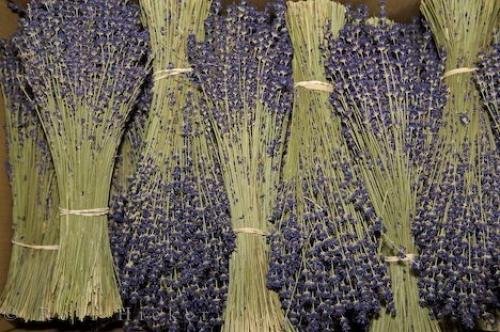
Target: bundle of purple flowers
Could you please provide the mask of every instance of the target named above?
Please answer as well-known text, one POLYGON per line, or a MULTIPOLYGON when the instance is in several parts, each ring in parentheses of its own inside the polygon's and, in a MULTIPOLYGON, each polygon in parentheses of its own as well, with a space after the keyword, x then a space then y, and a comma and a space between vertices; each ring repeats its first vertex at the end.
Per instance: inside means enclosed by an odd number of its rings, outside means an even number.
POLYGON ((376 331, 386 331, 393 322, 404 329, 416 329, 428 331, 439 331, 438 325, 419 304, 417 281, 408 262, 418 253, 411 232, 418 200, 425 190, 423 183, 425 179, 423 169, 426 165, 435 163, 435 148, 441 123, 442 111, 446 103, 446 88, 441 79, 441 74, 444 66, 433 43, 431 33, 419 24, 403 24, 390 21, 384 17, 367 19, 366 14, 361 10, 353 13, 337 39, 331 37, 327 50, 326 72, 334 87, 330 99, 336 114, 342 122, 342 133, 356 162, 359 166, 376 214, 383 219, 383 237, 379 254, 394 257, 388 260, 397 311, 394 318, 384 314, 374 322, 372 329, 376 331))
POLYGON ((79 1, 74 0, 62 1, 45 0, 30 3, 25 17, 21 21, 21 30, 14 40, 25 70, 26 78, 34 97, 39 118, 43 126, 54 163, 61 205, 60 229, 61 234, 51 286, 53 297, 46 312, 62 319, 76 319, 108 317, 122 308, 109 244, 106 214, 115 155, 128 117, 147 72, 146 61, 148 35, 140 25, 139 8, 124 1, 115 0, 79 1))

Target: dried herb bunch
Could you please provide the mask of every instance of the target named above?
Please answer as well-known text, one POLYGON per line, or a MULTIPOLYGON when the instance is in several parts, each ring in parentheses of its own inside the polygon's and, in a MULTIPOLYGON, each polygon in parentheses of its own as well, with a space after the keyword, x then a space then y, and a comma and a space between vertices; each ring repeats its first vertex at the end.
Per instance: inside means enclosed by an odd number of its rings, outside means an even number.
POLYGON ((119 0, 78 1, 74 0, 62 1, 47 0, 30 3, 27 15, 22 21, 20 35, 15 39, 37 107, 38 115, 46 134, 56 173, 60 200, 60 231, 59 248, 51 284, 53 302, 48 311, 50 315, 63 319, 75 319, 109 317, 122 307, 108 239, 107 210, 114 159, 130 111, 146 74, 145 59, 148 37, 140 24, 138 7, 119 0))
POLYGON ((8 163, 10 171, 9 177, 13 196, 13 243, 8 278, 0 299, 0 313, 7 315, 12 315, 27 321, 42 321, 50 318, 47 309, 51 300, 50 295, 50 280, 57 253, 59 231, 57 190, 54 169, 42 127, 37 118, 36 112, 25 93, 23 71, 12 43, 2 41, 0 45, 0 90, 3 94, 6 113, 6 126, 8 146, 8 163), (40 283, 40 279, 48 282, 40 283))
POLYGON ((285 171, 287 181, 276 211, 278 229, 271 236, 271 263, 268 275, 268 285, 279 293, 286 313, 291 323, 300 331, 347 331, 356 327, 366 328, 371 318, 379 312, 382 304, 392 306, 392 297, 386 265, 377 257, 378 237, 381 232, 381 219, 376 216, 363 181, 342 137, 340 120, 332 115, 328 91, 303 88, 299 83, 313 81, 326 82, 322 49, 326 46, 326 33, 335 38, 344 24, 346 11, 343 6, 329 0, 308 1, 288 2, 287 7, 287 22, 294 50, 293 69, 296 91, 285 171))
POLYGON ((433 162, 434 154, 433 149, 441 123, 442 110, 446 101, 446 90, 440 78, 443 66, 434 45, 431 34, 416 23, 408 25, 391 22, 384 17, 367 20, 362 10, 353 14, 337 39, 331 39, 327 51, 327 76, 332 80, 334 87, 330 100, 342 123, 342 132, 360 168, 376 213, 384 222, 380 254, 387 256, 394 295, 395 312, 382 312, 380 318, 374 321, 370 330, 379 331, 439 331, 438 321, 432 320, 428 310, 420 307, 417 280, 411 269, 411 262, 417 253, 412 233, 412 221, 416 212, 418 200, 423 191, 423 169, 426 164, 433 162))
POLYGON ((433 32, 436 41, 446 54, 446 64, 443 79, 450 89, 441 132, 442 142, 438 148, 442 152, 439 156, 439 162, 434 163, 428 173, 432 175, 429 180, 428 190, 420 203, 414 231, 420 254, 418 265, 422 302, 431 308, 437 318, 456 320, 467 328, 473 328, 479 319, 491 319, 499 303, 498 294, 499 248, 499 221, 498 217, 499 159, 491 119, 486 111, 482 111, 482 102, 473 74, 480 53, 490 45, 493 31, 500 11, 500 4, 496 1, 424 0, 421 9, 433 32))
POLYGON ((210 155, 205 134, 194 121, 195 114, 186 110, 186 120, 184 125, 182 145, 174 149, 172 175, 162 176, 163 169, 154 166, 153 162, 145 160, 141 161, 150 166, 147 173, 142 173, 132 179, 127 198, 129 203, 125 209, 126 235, 122 238, 125 245, 125 256, 121 270, 122 293, 130 310, 126 330, 134 331, 148 329, 156 331, 211 331, 222 324, 222 315, 228 287, 229 259, 234 247, 234 235, 231 229, 227 197, 221 182, 221 174, 210 155))
POLYGON ((139 162, 126 193, 123 224, 113 236, 116 250, 117 259, 120 269, 121 290, 127 306, 131 311, 125 326, 126 330, 183 331, 210 331, 220 326, 228 286, 229 258, 234 246, 234 235, 231 229, 227 200, 221 180, 221 175, 211 155, 205 131, 201 128, 198 104, 199 93, 193 86, 187 74, 190 70, 186 55, 188 35, 203 35, 203 23, 208 13, 210 1, 188 0, 175 0, 161 1, 145 0, 140 2, 144 20, 150 32, 153 57, 153 81, 151 105, 147 118, 139 162))
POLYGON ((282 331, 285 323, 278 295, 265 287, 268 267, 268 246, 265 235, 271 230, 269 222, 278 191, 285 136, 292 102, 291 56, 292 51, 285 23, 285 6, 281 0, 273 6, 274 14, 270 13, 271 7, 264 12, 259 12, 245 1, 229 6, 226 14, 222 15, 218 0, 205 24, 206 33, 205 42, 197 43, 192 39, 189 53, 195 76, 203 92, 203 105, 205 121, 210 127, 216 139, 216 148, 214 152, 220 159, 224 183, 229 199, 233 231, 237 234, 236 249, 231 258, 230 267, 228 300, 225 312, 223 331, 282 331))

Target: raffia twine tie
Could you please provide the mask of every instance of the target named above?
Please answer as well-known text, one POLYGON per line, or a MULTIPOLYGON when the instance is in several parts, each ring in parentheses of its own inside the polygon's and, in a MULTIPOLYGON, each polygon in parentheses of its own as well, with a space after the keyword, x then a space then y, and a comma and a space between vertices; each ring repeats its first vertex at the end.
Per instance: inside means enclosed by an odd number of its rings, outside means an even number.
POLYGON ((462 68, 458 68, 447 71, 443 74, 442 79, 444 79, 451 76, 461 74, 474 72, 478 70, 478 68, 464 67, 460 67, 462 68))
POLYGON ((161 70, 155 73, 154 76, 154 81, 156 81, 167 78, 173 76, 189 73, 190 73, 194 70, 191 68, 172 68, 174 69, 169 69, 161 70))
POLYGON ((52 251, 59 250, 59 245, 41 245, 27 244, 19 241, 11 240, 12 244, 15 245, 22 247, 31 249, 36 250, 47 250, 52 251))
POLYGON ((330 93, 333 92, 333 85, 329 83, 324 82, 315 80, 310 80, 312 81, 300 81, 296 83, 295 83, 294 87, 297 88, 301 87, 306 89, 309 90, 326 92, 330 93))
POLYGON ((390 256, 384 257, 384 261, 387 263, 391 263, 408 262, 414 262, 417 257, 417 255, 415 254, 406 254, 405 257, 394 256, 390 256))
POLYGON ((242 228, 237 228, 232 231, 237 234, 246 234, 264 236, 266 236, 270 235, 266 232, 262 230, 256 228, 244 227, 240 227, 242 228))
POLYGON ((67 216, 72 215, 76 216, 93 217, 104 216, 108 214, 109 213, 109 209, 108 207, 104 208, 84 209, 74 210, 63 208, 60 207, 60 215, 63 216, 67 216))

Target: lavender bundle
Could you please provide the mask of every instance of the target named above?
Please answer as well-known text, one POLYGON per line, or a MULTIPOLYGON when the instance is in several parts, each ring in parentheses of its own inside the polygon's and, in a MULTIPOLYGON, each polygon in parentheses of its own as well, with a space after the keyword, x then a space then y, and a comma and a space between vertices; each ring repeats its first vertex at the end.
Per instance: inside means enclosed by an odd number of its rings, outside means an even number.
POLYGON ((446 53, 446 71, 443 75, 443 80, 449 86, 450 94, 446 107, 441 135, 443 142, 439 148, 442 152, 438 161, 431 169, 427 195, 422 197, 416 221, 415 236, 421 254, 418 263, 422 303, 430 307, 437 318, 450 318, 469 328, 473 328, 479 319, 492 319, 492 314, 498 307, 499 302, 496 290, 498 286, 499 257, 498 178, 498 153, 490 119, 487 113, 480 111, 482 105, 479 92, 473 79, 474 65, 478 59, 478 54, 489 45, 500 8, 500 3, 493 1, 479 1, 471 2, 458 0, 450 1, 428 0, 422 2, 422 11, 430 25, 437 43, 446 53))
POLYGON ((123 1, 114 0, 80 1, 50 1, 46 0, 30 4, 26 18, 22 20, 20 35, 15 40, 25 69, 28 82, 33 92, 39 117, 43 126, 54 163, 60 200, 60 231, 59 248, 50 286, 53 304, 48 308, 49 315, 64 319, 76 319, 108 317, 120 310, 122 305, 118 289, 109 242, 107 220, 109 195, 114 159, 128 115, 147 71, 144 64, 147 41, 147 33, 141 29, 138 8, 123 1))
POLYGON ((59 226, 57 212, 58 197, 54 170, 43 131, 33 107, 25 93, 23 72, 12 43, 3 41, 0 47, 0 87, 4 97, 6 113, 6 125, 9 156, 10 180, 13 197, 13 223, 14 233, 12 242, 13 246, 7 282, 0 298, 0 313, 11 315, 27 321, 35 320, 42 321, 50 318, 47 309, 50 303, 50 282, 58 247, 59 226), (48 282, 40 283, 40 279, 48 282))
POLYGON ((210 1, 189 0, 175 0, 163 1, 143 0, 141 6, 145 21, 150 31, 153 56, 154 73, 151 106, 147 118, 141 155, 127 192, 123 224, 113 236, 120 273, 121 289, 126 305, 130 310, 126 330, 148 329, 159 331, 210 331, 220 326, 227 291, 229 258, 234 246, 234 235, 231 231, 227 199, 221 183, 221 175, 213 158, 209 153, 209 138, 201 126, 197 99, 199 95, 187 76, 190 70, 186 55, 188 34, 203 35, 203 21, 208 13, 210 1))
POLYGON ((284 317, 278 295, 266 288, 266 278, 268 267, 268 247, 265 236, 270 230, 269 220, 277 195, 281 169, 284 142, 288 118, 291 108, 291 48, 284 20, 284 4, 280 2, 274 6, 275 14, 271 16, 269 9, 265 12, 259 12, 243 1, 229 7, 225 16, 220 14, 220 2, 215 2, 214 11, 206 22, 206 41, 201 43, 192 42, 189 53, 195 76, 201 87, 204 97, 204 116, 215 136, 217 148, 215 152, 220 158, 224 183, 229 199, 233 231, 237 234, 236 249, 231 258, 227 307, 225 311, 223 331, 282 331, 285 326, 284 317))
POLYGON ((442 65, 432 42, 432 37, 417 24, 407 25, 390 22, 384 18, 366 20, 362 12, 352 16, 350 22, 345 26, 338 39, 330 39, 327 56, 327 75, 333 82, 334 88, 330 99, 342 122, 342 132, 360 168, 376 213, 383 221, 383 234, 380 254, 384 255, 389 268, 394 296, 395 313, 383 312, 370 328, 375 331, 439 331, 438 322, 432 319, 428 311, 419 305, 419 296, 416 276, 412 273, 411 262, 415 259, 417 251, 412 235, 412 221, 416 212, 418 199, 422 193, 423 169, 426 164, 433 162, 434 154, 432 147, 436 141, 441 119, 441 115, 446 99, 445 89, 441 82, 442 65))
POLYGON ((120 275, 122 290, 128 310, 125 329, 132 331, 142 330, 165 331, 211 331, 222 324, 222 315, 228 287, 229 258, 234 247, 234 235, 231 231, 227 197, 221 182, 221 175, 208 152, 208 144, 204 133, 194 121, 195 116, 186 111, 182 144, 174 148, 172 173, 167 176, 163 175, 164 170, 154 166, 152 160, 143 160, 142 170, 149 170, 133 178, 128 193, 128 205, 125 209, 127 233, 122 242, 126 244, 120 275))
POLYGON ((378 240, 381 230, 381 220, 376 216, 358 169, 350 156, 341 134, 341 124, 338 118, 333 117, 327 88, 323 58, 321 50, 326 45, 325 28, 333 36, 337 36, 345 21, 345 7, 329 0, 288 2, 287 21, 294 49, 293 67, 296 92, 287 162, 285 168, 289 184, 284 191, 276 212, 278 229, 271 236, 271 262, 268 274, 268 285, 279 293, 287 316, 292 324, 300 331, 347 331, 356 327, 366 328, 371 318, 378 314, 382 304, 392 306, 392 293, 385 263, 379 259, 377 252, 378 240))

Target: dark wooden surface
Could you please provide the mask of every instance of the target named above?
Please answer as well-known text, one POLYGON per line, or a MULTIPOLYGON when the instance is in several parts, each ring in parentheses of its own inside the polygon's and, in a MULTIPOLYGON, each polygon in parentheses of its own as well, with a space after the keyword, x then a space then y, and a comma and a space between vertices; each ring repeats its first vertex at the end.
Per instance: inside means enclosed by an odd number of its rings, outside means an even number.
MULTIPOLYGON (((0 289, 3 288, 6 278, 10 254, 10 241, 12 233, 11 226, 11 199, 10 190, 7 179, 6 167, 7 155, 5 139, 4 120, 5 111, 3 107, 3 101, 0 94, 0 289)), ((387 0, 387 10, 390 17, 398 21, 408 21, 418 13, 419 0, 387 0)), ((8 38, 15 30, 17 26, 17 18, 7 8, 4 0, 0 0, 0 38, 8 38)), ((40 326, 32 325, 14 327, 10 321, 4 320, 0 320, 0 332, 4 332, 9 330, 16 331, 55 331, 50 326, 44 325, 40 326)), ((340 0, 340 2, 347 4, 358 4, 363 3, 367 4, 372 13, 377 12, 379 0, 340 0)), ((264 0, 252 0, 251 2, 262 8, 263 8, 268 1, 264 0)), ((26 4, 26 0, 18 0, 17 3, 26 4)), ((225 3, 234 2, 230 0, 226 0, 225 3)))

